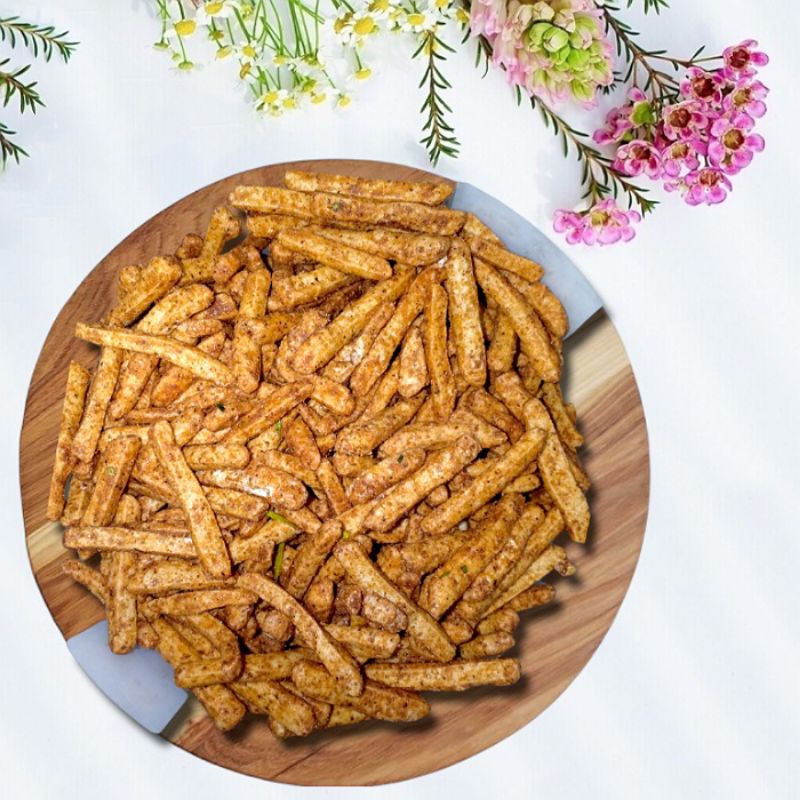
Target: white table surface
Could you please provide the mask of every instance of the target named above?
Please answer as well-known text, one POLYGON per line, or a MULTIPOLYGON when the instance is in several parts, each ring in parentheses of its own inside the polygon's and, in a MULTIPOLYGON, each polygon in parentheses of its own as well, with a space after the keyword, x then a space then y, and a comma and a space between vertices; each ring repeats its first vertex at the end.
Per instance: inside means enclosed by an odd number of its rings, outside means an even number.
MULTIPOLYGON (((85 273, 131 230, 177 198, 224 175, 267 163, 318 156, 378 159, 426 166, 418 144, 419 66, 391 57, 348 112, 312 111, 275 120, 258 121, 219 69, 191 77, 175 74, 150 48, 155 29, 144 0, 129 2, 9 0, 0 8, 68 28, 82 43, 70 67, 35 68, 48 107, 34 118, 13 119, 33 157, 0 177, 0 367, 2 574, 0 685, 0 773, 4 798, 121 798, 477 797, 536 798, 708 797, 787 798, 800 796, 798 585, 798 338, 797 200, 798 87, 788 83, 796 58, 797 9, 791 0, 682 2, 643 25, 647 43, 687 53, 704 40, 714 49, 754 35, 774 58, 763 79, 773 89, 762 125, 768 148, 737 181, 733 198, 723 207, 691 209, 672 198, 628 246, 571 252, 599 291, 627 346, 639 382, 650 432, 652 479, 650 517, 639 567, 617 619, 592 661, 560 699, 527 728, 469 761, 421 779, 373 790, 307 789, 268 784, 212 766, 146 734, 107 701, 73 662, 35 587, 24 548, 17 475, 18 435, 30 373, 51 321, 85 273)), ((453 59, 451 100, 463 150, 460 160, 439 165, 443 175, 470 181, 514 207, 547 231, 553 207, 572 203, 577 166, 561 159, 558 148, 530 111, 516 108, 498 75, 481 82, 466 54, 453 59)))

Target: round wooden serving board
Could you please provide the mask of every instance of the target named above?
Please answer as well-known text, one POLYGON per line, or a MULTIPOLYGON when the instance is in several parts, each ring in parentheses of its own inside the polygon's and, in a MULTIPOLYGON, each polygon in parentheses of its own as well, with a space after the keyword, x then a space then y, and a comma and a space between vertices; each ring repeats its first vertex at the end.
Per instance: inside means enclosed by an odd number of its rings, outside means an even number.
MULTIPOLYGON (((641 547, 648 508, 649 466, 647 433, 639 393, 623 346, 611 321, 601 314, 565 342, 565 394, 577 407, 579 423, 587 443, 582 458, 594 484, 590 496, 592 523, 588 546, 565 545, 578 570, 575 578, 558 580, 557 604, 545 610, 523 616, 513 654, 521 658, 523 679, 513 687, 484 689, 449 695, 427 695, 433 706, 429 719, 403 726, 375 722, 348 729, 336 729, 296 741, 280 742, 273 737, 263 719, 251 717, 231 734, 220 733, 195 701, 190 701, 162 735, 195 755, 238 772, 281 782, 305 785, 363 785, 387 783, 423 775, 465 759, 493 745, 529 723, 559 696, 586 664, 608 630, 629 585, 641 547)), ((374 177, 415 180, 432 178, 428 173, 402 166, 375 162, 330 160, 274 165, 237 174, 199 190, 171 206, 135 230, 87 275, 56 319, 42 349, 29 388, 20 443, 21 491, 27 542, 33 573, 53 617, 66 640, 101 620, 100 605, 82 588, 60 572, 68 553, 61 544, 61 525, 45 521, 45 508, 67 367, 71 358, 93 366, 97 351, 72 337, 76 322, 101 320, 115 298, 117 272, 123 265, 145 262, 155 254, 174 252, 185 232, 203 233, 214 207, 225 203, 229 192, 237 183, 279 184, 287 167, 374 177)))

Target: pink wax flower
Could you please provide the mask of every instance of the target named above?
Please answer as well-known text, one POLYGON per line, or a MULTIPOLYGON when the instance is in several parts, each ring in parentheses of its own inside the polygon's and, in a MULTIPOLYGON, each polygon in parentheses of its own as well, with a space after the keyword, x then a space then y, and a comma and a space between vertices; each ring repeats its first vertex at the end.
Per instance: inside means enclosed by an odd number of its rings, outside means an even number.
POLYGON ((506 18, 506 0, 473 0, 471 5, 469 26, 473 36, 485 35, 492 42, 502 28, 506 18))
POLYGON ((627 133, 640 126, 655 122, 655 115, 645 94, 638 87, 634 87, 629 90, 627 97, 629 101, 625 106, 612 108, 606 116, 604 127, 595 131, 592 139, 599 144, 609 144, 617 142, 624 138, 627 133))
POLYGON ((703 135, 708 126, 708 117, 696 101, 683 101, 663 108, 663 133, 669 140, 692 139, 703 135))
POLYGON ((688 141, 680 141, 666 143, 661 152, 663 175, 669 178, 677 178, 684 170, 691 171, 698 169, 700 165, 699 154, 703 151, 696 148, 698 142, 688 141))
POLYGON ((661 154, 652 143, 640 139, 636 139, 619 147, 613 166, 616 171, 629 176, 637 176, 644 174, 653 179, 659 178, 662 173, 662 161, 661 154))
POLYGON ((704 105, 718 106, 722 103, 723 95, 730 87, 730 81, 720 71, 708 72, 697 67, 691 67, 688 71, 686 78, 680 84, 680 90, 682 95, 689 100, 695 100, 704 105))
POLYGON ((679 180, 665 183, 664 188, 668 191, 679 191, 688 205, 695 206, 703 204, 712 205, 719 204, 726 199, 728 192, 732 191, 732 185, 729 179, 720 169, 706 167, 691 172, 679 180))
POLYGON ((725 68, 730 77, 751 77, 757 72, 756 68, 766 66, 769 62, 769 58, 766 53, 755 50, 758 44, 756 40, 748 39, 735 46, 728 47, 723 52, 723 58, 726 66, 725 68))
POLYGON ((760 81, 751 81, 747 79, 741 79, 723 99, 723 107, 727 112, 736 111, 745 113, 753 119, 758 119, 764 116, 767 109, 764 100, 770 90, 760 81))
POLYGON ((589 245, 599 244, 601 246, 612 244, 622 241, 627 242, 634 238, 635 234, 632 224, 641 220, 641 215, 634 210, 625 211, 619 208, 614 199, 609 198, 599 202, 585 212, 575 212, 563 209, 557 210, 554 216, 554 230, 559 233, 566 233, 566 241, 570 244, 583 243, 589 245))
POLYGON ((730 117, 721 117, 713 123, 710 132, 712 138, 708 146, 708 155, 710 163, 728 174, 736 174, 750 164, 755 152, 763 151, 765 144, 763 137, 751 132, 754 125, 754 120, 744 113, 737 113, 730 117))

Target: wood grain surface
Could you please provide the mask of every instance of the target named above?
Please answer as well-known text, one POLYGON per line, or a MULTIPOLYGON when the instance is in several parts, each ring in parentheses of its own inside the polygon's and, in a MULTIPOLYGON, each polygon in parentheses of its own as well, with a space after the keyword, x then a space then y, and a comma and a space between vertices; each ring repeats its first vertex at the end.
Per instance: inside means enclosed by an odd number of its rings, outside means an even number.
MULTIPOLYGON (((306 785, 365 785, 387 783, 423 775, 470 757, 519 730, 553 702, 583 668, 611 625, 632 577, 642 543, 648 507, 649 462, 646 426, 636 383, 623 346, 611 321, 602 313, 565 343, 565 394, 577 407, 580 427, 588 442, 582 457, 594 484, 589 496, 593 519, 588 545, 564 544, 578 571, 572 579, 557 579, 558 602, 545 610, 524 615, 513 654, 521 658, 523 679, 514 687, 481 689, 459 694, 427 694, 433 705, 430 718, 404 726, 375 722, 349 729, 334 729, 297 741, 279 742, 272 736, 263 718, 251 717, 231 734, 219 733, 195 700, 189 702, 162 735, 187 751, 232 770, 275 781, 306 785)), ((144 262, 155 253, 173 253, 185 232, 203 233, 214 206, 225 203, 229 191, 238 183, 279 184, 287 167, 419 181, 432 176, 405 166, 363 161, 309 161, 260 168, 226 178, 180 200, 135 230, 89 273, 58 315, 46 340, 32 376, 20 439, 20 475, 25 528, 31 565, 43 598, 66 640, 102 619, 102 607, 84 590, 60 572, 67 553, 61 543, 61 526, 45 520, 46 501, 66 372, 71 358, 93 366, 97 350, 73 337, 75 322, 99 320, 114 302, 117 270, 127 264, 144 262)))

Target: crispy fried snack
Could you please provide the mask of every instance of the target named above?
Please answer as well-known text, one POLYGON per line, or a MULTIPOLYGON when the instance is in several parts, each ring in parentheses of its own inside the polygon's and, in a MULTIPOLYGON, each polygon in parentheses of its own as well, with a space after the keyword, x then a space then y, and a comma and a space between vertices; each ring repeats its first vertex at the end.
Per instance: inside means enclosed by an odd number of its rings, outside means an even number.
POLYGON ((211 216, 204 236, 186 234, 175 252, 119 269, 117 302, 98 324, 77 324, 76 336, 101 347, 94 372, 70 363, 46 514, 65 525, 64 545, 78 552, 62 568, 105 606, 111 651, 123 654, 138 646, 156 649, 174 669, 176 684, 194 692, 220 730, 231 730, 247 712, 262 716, 280 740, 372 719, 411 723, 432 711, 422 693, 514 684, 521 676, 519 661, 501 656, 513 647, 521 613, 553 601, 552 576, 569 576, 576 570, 557 537, 585 542, 591 521, 585 493, 590 482, 576 455, 583 442, 574 408, 561 392, 562 340, 570 326, 560 301, 541 281, 543 267, 510 251, 479 218, 443 206, 452 188, 445 182, 411 182, 289 171, 284 186, 238 186, 211 216))

